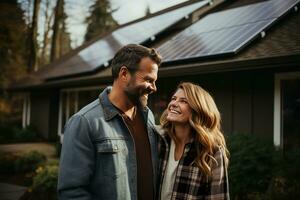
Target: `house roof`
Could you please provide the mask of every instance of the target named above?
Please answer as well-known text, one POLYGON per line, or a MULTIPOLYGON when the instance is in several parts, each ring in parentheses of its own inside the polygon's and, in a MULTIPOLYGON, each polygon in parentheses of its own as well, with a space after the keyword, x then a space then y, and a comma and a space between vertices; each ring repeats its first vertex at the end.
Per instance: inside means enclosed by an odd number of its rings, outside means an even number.
POLYGON ((64 57, 52 64, 40 70, 37 75, 46 80, 52 79, 56 79, 68 76, 73 76, 86 73, 92 73, 99 69, 109 65, 109 62, 120 48, 125 45, 131 43, 142 44, 147 41, 151 40, 155 40, 155 37, 162 32, 186 17, 195 11, 202 7, 209 5, 209 0, 205 0, 199 2, 184 6, 159 15, 151 16, 143 20, 120 27, 116 29, 85 47, 86 48, 81 49, 66 59, 64 57))
POLYGON ((204 0, 200 1, 196 0, 192 0, 166 9, 120 26, 114 30, 91 40, 66 55, 42 68, 38 71, 19 81, 11 86, 11 89, 28 89, 38 87, 42 84, 48 85, 48 82, 55 82, 59 79, 72 79, 75 77, 93 76, 99 72, 105 74, 106 70, 105 69, 117 50, 123 46, 130 43, 147 44, 148 46, 158 41, 162 35, 170 32, 175 29, 180 23, 180 26, 186 26, 193 21, 193 14, 202 10, 205 12, 221 4, 225 0, 214 0, 213 4, 208 0, 204 0))
MULTIPOLYGON (((175 76, 187 74, 205 73, 226 70, 232 70, 251 69, 260 67, 273 67, 296 66, 300 64, 300 30, 298 26, 300 23, 300 16, 299 12, 291 12, 276 22, 271 28, 266 31, 266 36, 262 38, 257 38, 245 47, 235 55, 214 57, 215 58, 195 59, 187 60, 183 62, 177 62, 170 64, 164 62, 162 66, 159 70, 159 76, 162 77, 175 76)), ((74 85, 80 85, 103 82, 111 81, 111 75, 110 68, 106 66, 103 70, 94 72, 93 74, 65 79, 40 82, 35 80, 34 84, 30 84, 26 86, 22 85, 14 85, 14 89, 54 87, 59 87, 63 86, 68 87, 74 85)), ((237 0, 235 1, 227 1, 223 4, 215 9, 214 12, 227 10, 233 8, 259 2, 259 0, 237 0)))
POLYGON ((201 58, 203 60, 204 58, 238 54, 240 51, 255 39, 261 35, 264 36, 267 31, 282 18, 289 13, 294 11, 295 6, 300 2, 299 0, 272 0, 225 10, 209 14, 200 20, 184 30, 160 46, 157 50, 161 53, 165 63, 181 61, 193 60, 201 58))
MULTIPOLYGON (((186 74, 205 73, 226 70, 237 70, 261 68, 288 67, 286 66, 295 67, 300 67, 300 31, 299 27, 300 21, 300 16, 299 12, 290 12, 288 15, 281 19, 272 27, 266 32, 266 36, 262 38, 258 38, 253 41, 236 55, 225 57, 219 57, 211 59, 195 60, 180 62, 170 65, 166 65, 160 69, 160 76, 174 76, 173 72, 182 74, 182 75, 186 74)), ((233 3, 229 8, 236 7, 233 3)), ((236 3, 241 4, 241 1, 236 3)))

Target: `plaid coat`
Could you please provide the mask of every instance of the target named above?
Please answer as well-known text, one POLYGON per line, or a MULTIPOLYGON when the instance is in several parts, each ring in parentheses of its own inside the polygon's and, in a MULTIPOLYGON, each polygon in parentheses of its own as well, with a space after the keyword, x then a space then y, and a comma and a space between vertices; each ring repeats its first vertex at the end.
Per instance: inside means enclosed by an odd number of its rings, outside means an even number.
MULTIPOLYGON (((201 177, 201 172, 199 168, 193 162, 196 155, 196 150, 195 145, 197 145, 193 142, 186 145, 183 155, 179 162, 177 169, 171 200, 197 200, 201 199, 206 200, 230 200, 229 196, 228 177, 227 170, 224 163, 222 151, 220 149, 215 152, 214 157, 218 163, 213 162, 212 171, 212 177, 209 181, 201 177)), ((159 176, 158 180, 160 181, 157 195, 159 195, 156 199, 160 199, 162 184, 168 160, 169 153, 171 141, 171 138, 166 134, 162 134, 159 140, 159 176)))

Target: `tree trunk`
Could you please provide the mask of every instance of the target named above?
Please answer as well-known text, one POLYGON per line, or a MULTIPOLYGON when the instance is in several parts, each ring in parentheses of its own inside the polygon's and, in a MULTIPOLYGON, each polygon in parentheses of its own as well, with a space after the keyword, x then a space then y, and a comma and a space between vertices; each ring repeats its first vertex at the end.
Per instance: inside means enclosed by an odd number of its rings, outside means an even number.
POLYGON ((38 18, 40 5, 41 0, 34 0, 34 8, 33 12, 32 21, 30 29, 30 34, 29 38, 30 42, 30 48, 29 63, 28 70, 29 72, 38 70, 37 59, 37 53, 38 49, 37 38, 38 22, 38 18))
POLYGON ((49 43, 49 34, 52 28, 51 26, 52 20, 54 16, 54 12, 51 12, 49 17, 48 9, 49 11, 50 7, 50 0, 47 0, 46 3, 45 8, 46 6, 45 13, 45 24, 44 28, 43 43, 41 54, 40 64, 43 65, 47 64, 49 61, 49 57, 50 55, 48 51, 49 43))
POLYGON ((61 26, 63 18, 63 7, 64 1, 62 0, 57 0, 57 3, 55 9, 55 15, 53 27, 53 32, 51 50, 50 61, 52 61, 58 58, 60 53, 59 51, 60 47, 60 38, 61 26))

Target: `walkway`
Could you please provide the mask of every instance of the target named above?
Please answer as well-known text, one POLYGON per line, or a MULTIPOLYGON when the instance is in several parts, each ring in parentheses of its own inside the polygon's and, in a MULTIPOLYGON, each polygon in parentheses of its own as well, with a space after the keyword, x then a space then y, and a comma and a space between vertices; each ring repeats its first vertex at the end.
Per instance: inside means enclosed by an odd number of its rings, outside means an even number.
POLYGON ((56 152, 55 147, 53 144, 45 143, 20 143, 16 144, 1 144, 0 147, 0 151, 9 153, 19 156, 25 153, 35 150, 47 156, 47 158, 53 158, 56 156, 56 152))
MULTIPOLYGON (((1 144, 0 147, 0 151, 18 156, 23 155, 21 154, 27 153, 34 150, 39 152, 47 156, 48 160, 55 159, 56 155, 56 150, 54 145, 53 144, 45 143, 22 143, 18 144, 1 144)), ((15 185, 4 183, 0 183, 0 200, 19 200, 20 197, 24 194, 27 189, 26 187, 15 185)))
POLYGON ((0 183, 0 199, 3 200, 17 200, 24 194, 27 189, 26 187, 13 185, 4 183, 0 183))

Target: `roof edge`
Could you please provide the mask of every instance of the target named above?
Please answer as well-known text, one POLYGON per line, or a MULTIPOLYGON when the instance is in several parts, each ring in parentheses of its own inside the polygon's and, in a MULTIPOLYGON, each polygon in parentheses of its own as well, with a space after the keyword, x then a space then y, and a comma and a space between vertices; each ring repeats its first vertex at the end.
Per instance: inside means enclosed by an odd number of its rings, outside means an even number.
POLYGON ((265 57, 246 59, 237 59, 233 60, 219 61, 204 63, 199 62, 190 64, 181 64, 173 66, 163 67, 159 68, 159 77, 171 77, 179 75, 177 74, 186 75, 191 75, 212 73, 231 71, 253 70, 257 69, 276 68, 290 66, 300 66, 300 54, 295 54, 293 55, 285 55, 279 56, 265 57))

